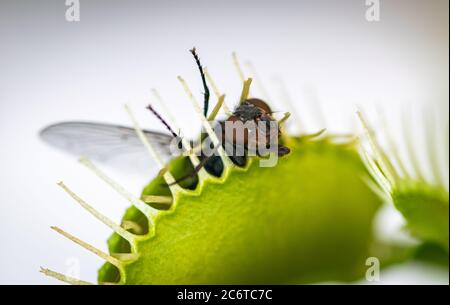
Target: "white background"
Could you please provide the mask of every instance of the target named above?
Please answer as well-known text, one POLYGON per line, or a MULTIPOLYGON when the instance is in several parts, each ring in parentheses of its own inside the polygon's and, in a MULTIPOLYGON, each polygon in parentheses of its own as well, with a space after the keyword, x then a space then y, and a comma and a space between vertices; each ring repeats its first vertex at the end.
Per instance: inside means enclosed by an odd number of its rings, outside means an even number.
MULTIPOLYGON (((226 92, 229 106, 238 98, 241 85, 231 60, 231 52, 236 51, 244 63, 248 58, 256 66, 277 109, 284 110, 278 79, 282 78, 308 131, 321 128, 321 122, 311 109, 319 100, 328 123, 338 130, 351 127, 350 119, 358 105, 369 108, 378 105, 389 113, 399 105, 411 109, 434 107, 448 114, 448 1, 381 1, 380 22, 367 22, 365 16, 366 6, 364 0, 340 1, 102 1, 81 1, 81 22, 71 23, 65 21, 65 1, 0 1, 0 137, 1 141, 0 176, 0 238, 2 246, 0 257, 0 283, 51 284, 56 282, 39 273, 39 265, 63 272, 68 271, 74 260, 79 262, 81 278, 94 282, 101 260, 52 232, 48 226, 57 225, 105 251, 109 230, 84 211, 56 186, 56 181, 63 180, 97 209, 118 222, 128 204, 78 163, 74 157, 60 153, 45 145, 38 139, 38 130, 51 123, 67 120, 86 120, 130 124, 122 105, 130 103, 143 126, 157 130, 163 130, 156 120, 143 108, 151 100, 150 89, 156 87, 163 94, 186 135, 193 135, 199 125, 190 105, 176 79, 176 75, 183 75, 200 99, 201 89, 196 69, 188 49, 197 46, 203 62, 209 69, 222 91, 226 92)), ((420 265, 407 265, 382 272, 382 283, 448 283, 448 274, 420 265)), ((123 173, 107 167, 101 167, 136 194, 155 173, 153 169, 141 168, 144 175, 123 173)))

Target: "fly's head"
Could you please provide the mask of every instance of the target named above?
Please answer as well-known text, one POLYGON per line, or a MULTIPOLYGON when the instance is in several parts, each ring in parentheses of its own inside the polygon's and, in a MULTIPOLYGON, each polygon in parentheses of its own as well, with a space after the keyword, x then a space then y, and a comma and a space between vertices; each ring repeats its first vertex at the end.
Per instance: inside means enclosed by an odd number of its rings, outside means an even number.
POLYGON ((281 134, 278 122, 272 115, 273 112, 266 102, 260 99, 254 98, 250 98, 239 105, 235 110, 233 114, 226 120, 230 122, 235 122, 239 121, 245 124, 252 123, 245 125, 244 130, 243 137, 237 137, 233 135, 233 142, 238 145, 258 147, 262 145, 267 148, 274 144, 278 145, 277 147, 279 156, 283 156, 290 152, 289 148, 277 144, 281 134))

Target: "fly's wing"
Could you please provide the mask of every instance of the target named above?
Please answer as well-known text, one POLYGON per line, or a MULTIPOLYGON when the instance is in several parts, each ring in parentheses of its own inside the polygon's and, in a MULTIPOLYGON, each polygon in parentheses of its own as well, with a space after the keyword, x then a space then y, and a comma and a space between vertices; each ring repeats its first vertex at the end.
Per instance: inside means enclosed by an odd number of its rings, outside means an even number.
MULTIPOLYGON (((147 172, 150 168, 155 166, 148 152, 132 128, 111 124, 84 122, 63 122, 48 126, 40 132, 40 136, 44 141, 52 146, 79 157, 84 156, 94 161, 103 162, 111 166, 121 170, 147 172)), ((170 143, 173 137, 168 134, 145 130, 144 133, 149 141, 164 161, 170 157, 170 143)))

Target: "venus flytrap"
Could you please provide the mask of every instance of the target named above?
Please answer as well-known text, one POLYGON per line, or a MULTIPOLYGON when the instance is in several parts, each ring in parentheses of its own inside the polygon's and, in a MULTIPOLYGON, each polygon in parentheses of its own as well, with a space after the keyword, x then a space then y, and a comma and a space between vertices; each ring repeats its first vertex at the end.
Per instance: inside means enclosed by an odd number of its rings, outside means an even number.
MULTIPOLYGON (((389 156, 377 141, 374 132, 360 111, 359 116, 366 134, 366 138, 370 144, 373 153, 369 153, 367 149, 362 148, 362 156, 368 169, 382 196, 388 199, 404 217, 407 223, 407 228, 412 235, 424 242, 440 245, 448 254, 449 244, 449 199, 448 188, 439 170, 443 169, 447 171, 446 175, 448 176, 448 167, 442 167, 436 151, 438 147, 448 147, 448 137, 442 142, 433 141, 437 130, 427 130, 426 152, 428 156, 429 163, 427 167, 432 169, 433 179, 427 179, 424 175, 412 141, 412 133, 409 129, 405 135, 409 159, 401 158, 398 153, 398 147, 389 139, 392 146, 392 154, 389 156), (411 169, 407 169, 406 162, 411 164, 411 169)), ((404 128, 410 128, 405 122, 404 128)))
MULTIPOLYGON (((253 157, 244 169, 232 165, 220 178, 209 176, 199 180, 193 191, 182 190, 173 195, 169 187, 162 187, 165 177, 158 176, 143 192, 143 196, 170 196, 174 199, 169 210, 156 210, 151 224, 146 216, 134 206, 126 212, 123 222, 132 223, 139 227, 152 227, 133 246, 116 232, 109 240, 110 253, 123 253, 136 251, 139 255, 132 263, 117 260, 114 256, 108 257, 108 263, 99 271, 99 283, 231 283, 301 283, 328 280, 355 280, 364 274, 366 259, 372 239, 371 225, 373 217, 379 205, 379 200, 360 178, 365 171, 353 145, 334 145, 326 138, 315 140, 318 134, 310 137, 289 137, 288 141, 292 146, 292 154, 273 168, 261 168, 253 157)), ((191 166, 185 158, 178 158, 169 163, 166 173, 172 173, 175 177, 191 166)), ((118 184, 110 183, 116 190, 118 184)))
MULTIPOLYGON (((354 150, 331 145, 323 141, 301 143, 299 140, 292 155, 274 168, 260 168, 252 159, 245 169, 233 168, 219 181, 215 178, 200 182, 197 186, 200 195, 181 196, 175 207, 163 213, 156 224, 157 234, 139 246, 143 253, 138 260, 127 268, 127 283, 250 283, 309 282, 324 280, 353 280, 363 275, 365 258, 369 255, 369 246, 371 242, 371 222, 379 204, 378 199, 359 177, 365 171, 354 150)), ((107 263, 100 272, 100 282, 109 281, 116 276, 115 268, 107 263)), ((109 241, 110 251, 115 252, 126 245, 126 241, 116 235, 109 241)), ((159 182, 153 182, 145 189, 143 194, 158 194, 159 182)), ((133 210, 129 210, 125 215, 133 219, 133 210)))
POLYGON ((70 277, 60 273, 47 269, 41 267, 41 268, 40 272, 46 275, 54 278, 62 282, 64 282, 73 285, 95 285, 92 283, 80 280, 76 278, 70 277))
MULTIPOLYGON (((366 261, 373 253, 372 248, 377 244, 373 236, 373 220, 382 201, 377 193, 395 197, 393 182, 384 174, 390 165, 380 166, 381 151, 376 159, 367 154, 362 160, 359 154, 359 145, 353 135, 330 135, 324 129, 312 134, 291 135, 284 133, 280 141, 291 149, 290 154, 280 159, 275 167, 259 167, 259 157, 249 157, 244 166, 235 165, 220 145, 219 155, 224 167, 218 178, 204 169, 190 179, 177 183, 173 183, 192 171, 197 162, 196 149, 186 141, 182 143, 187 155, 174 158, 165 165, 153 146, 144 134, 129 108, 127 109, 137 134, 161 172, 144 188, 140 198, 136 198, 87 159, 81 159, 82 163, 132 204, 125 213, 119 226, 99 213, 73 193, 69 193, 82 207, 113 229, 114 233, 108 241, 109 255, 61 230, 57 231, 105 260, 105 265, 99 270, 98 279, 99 284, 177 284, 308 283, 323 281, 353 281, 363 277, 366 271, 366 261), (366 179, 372 176, 376 181, 366 179)), ((204 128, 213 142, 218 143, 213 129, 184 80, 178 77, 204 128)), ((209 74, 204 72, 218 101, 213 117, 222 109, 226 113, 230 112, 224 101, 224 94, 220 92, 209 74)), ((245 100, 250 93, 251 78, 247 78, 237 64, 238 75, 242 78, 243 89, 240 100, 245 100)), ((87 283, 43 268, 44 274, 72 284, 87 283)), ((171 115, 171 124, 177 124, 171 115)), ((285 114, 284 122, 290 114, 285 114)))

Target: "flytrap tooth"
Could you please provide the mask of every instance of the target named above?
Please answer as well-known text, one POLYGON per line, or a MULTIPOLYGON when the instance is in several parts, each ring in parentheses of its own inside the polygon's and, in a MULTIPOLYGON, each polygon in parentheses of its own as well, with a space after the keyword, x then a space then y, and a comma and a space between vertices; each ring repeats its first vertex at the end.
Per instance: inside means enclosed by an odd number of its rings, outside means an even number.
POLYGON ((143 201, 146 203, 156 203, 169 205, 172 204, 173 200, 172 197, 168 196, 149 195, 145 195, 147 196, 143 196, 143 201))
MULTIPOLYGON (((208 82, 212 88, 216 98, 221 99, 219 98, 223 95, 220 92, 220 91, 216 85, 216 84, 212 78, 207 68, 204 68, 204 74, 208 82)), ((224 111, 227 115, 231 115, 232 113, 227 105, 225 101, 224 100, 222 107, 224 111)))
MULTIPOLYGON (((441 155, 440 156, 440 162, 443 166, 441 171, 444 189, 445 187, 448 193, 449 189, 449 156, 450 158, 449 150, 450 146, 449 145, 449 122, 448 118, 445 120, 439 120, 437 128, 440 132, 437 136, 439 136, 439 139, 444 139, 444 142, 439 142, 441 155)), ((438 142, 435 144, 438 145, 438 142)))
POLYGON ((392 186, 385 176, 381 171, 379 167, 375 162, 375 161, 362 146, 360 143, 360 155, 362 156, 362 160, 369 172, 371 176, 378 184, 383 190, 385 193, 390 194, 392 193, 392 186))
POLYGON ((233 64, 240 79, 243 83, 245 80, 245 75, 241 66, 239 62, 238 57, 236 52, 232 52, 232 56, 233 64))
POLYGON ((139 258, 139 254, 137 253, 111 253, 111 256, 120 261, 126 263, 134 262, 135 261, 139 258))
POLYGON ((320 130, 311 134, 308 134, 300 137, 301 140, 312 140, 317 138, 324 134, 327 130, 328 129, 324 128, 320 130))
MULTIPOLYGON (((161 159, 157 153, 144 134, 135 117, 128 105, 125 105, 125 109, 129 115, 129 116, 133 123, 136 132, 141 141, 148 151, 150 155, 157 165, 159 170, 166 169, 161 159)), ((163 176, 171 191, 173 195, 178 192, 183 190, 176 182, 176 181, 169 171, 165 171, 163 176)))
POLYGON ((246 61, 246 63, 245 64, 250 72, 250 73, 261 93, 263 98, 266 102, 270 104, 273 101, 271 97, 261 79, 261 78, 257 72, 255 67, 251 61, 246 61))
POLYGON ((145 234, 145 230, 144 229, 141 225, 136 222, 128 220, 123 220, 121 223, 121 227, 126 230, 129 231, 131 231, 130 230, 134 232, 134 234, 140 235, 145 234))
POLYGON ((228 157, 225 152, 222 146, 220 141, 212 128, 212 127, 203 114, 199 104, 192 93, 184 79, 180 76, 177 76, 178 79, 182 85, 186 93, 194 108, 194 109, 201 121, 203 126, 208 134, 214 146, 217 147, 217 150, 221 158, 225 168, 231 167, 233 163, 228 157))
POLYGON ((438 128, 441 132, 441 136, 445 139, 443 143, 445 144, 440 146, 442 150, 441 156, 443 160, 443 161, 440 162, 444 165, 442 168, 442 174, 443 184, 445 188, 449 191, 449 155, 450 157, 449 150, 449 123, 448 118, 445 123, 441 124, 439 124, 438 128))
POLYGON ((175 124, 176 122, 175 117, 174 117, 164 101, 158 90, 156 88, 152 88, 151 90, 154 97, 156 99, 163 109, 164 113, 165 116, 167 117, 171 124, 174 128, 176 131, 178 128, 172 124, 175 124))
POLYGON ((249 94, 250 90, 250 86, 252 82, 252 78, 248 78, 246 79, 245 75, 239 63, 236 52, 233 52, 232 55, 234 65, 242 82, 243 82, 243 87, 240 98, 240 102, 241 104, 246 100, 248 99, 249 94))
POLYGON ((434 113, 430 111, 431 112, 426 112, 425 119, 425 134, 429 136, 426 137, 427 142, 428 152, 427 150, 429 164, 431 165, 431 171, 433 178, 434 182, 438 185, 444 185, 444 181, 445 179, 442 174, 440 170, 441 168, 439 160, 439 156, 438 151, 439 147, 438 136, 438 130, 436 122, 439 120, 434 113))
POLYGON ((290 112, 286 112, 282 115, 284 116, 277 122, 281 125, 284 124, 287 119, 291 116, 291 113, 290 112))
POLYGON ((47 276, 51 277, 63 282, 73 285, 95 285, 95 284, 65 275, 61 273, 56 272, 49 269, 44 268, 40 267, 40 272, 47 276))
POLYGON ((243 82, 243 88, 241 93, 240 102, 241 103, 242 103, 246 100, 247 100, 249 95, 251 83, 252 83, 252 78, 249 78, 243 82))
POLYGON ((367 186, 378 196, 385 202, 392 202, 392 198, 391 194, 387 193, 380 185, 375 182, 374 181, 370 176, 365 175, 365 176, 362 177, 362 179, 367 186))
POLYGON ((103 259, 108 262, 117 267, 119 267, 123 264, 120 261, 113 257, 85 242, 57 227, 53 226, 50 228, 68 239, 89 251, 103 259))
POLYGON ((221 108, 226 104, 224 104, 225 98, 225 94, 224 94, 220 96, 219 95, 218 101, 214 107, 211 113, 208 117, 208 121, 212 121, 215 120, 216 117, 221 108))
POLYGON ((337 145, 347 147, 353 147, 358 144, 360 143, 360 139, 354 134, 343 134, 339 135, 328 135, 327 139, 326 140, 335 145, 337 145))
POLYGON ((407 110, 404 114, 402 128, 408 155, 409 156, 409 160, 411 164, 414 171, 414 173, 417 179, 424 181, 426 180, 424 176, 421 168, 419 162, 419 160, 416 154, 416 150, 414 146, 413 134, 410 129, 411 124, 410 123, 408 116, 406 116, 407 110))
POLYGON ((379 149, 379 153, 381 158, 384 162, 384 164, 387 168, 388 172, 391 174, 394 181, 398 181, 400 178, 398 171, 396 169, 392 163, 389 157, 384 149, 382 149, 381 145, 377 142, 374 134, 372 130, 372 132, 373 138, 375 142, 375 143, 379 149))
POLYGON ((287 120, 291 115, 291 113, 289 112, 285 112, 282 118, 278 121, 278 125, 281 133, 281 138, 285 140, 286 141, 288 141, 288 136, 285 128, 285 124, 287 120))
MULTIPOLYGON (((251 61, 247 61, 246 64, 249 70, 251 75, 263 97, 264 100, 270 105, 273 101, 269 93, 261 79, 261 78, 257 72, 255 67, 251 61)), ((286 134, 283 125, 286 121, 291 115, 291 113, 289 112, 285 112, 282 118, 278 121, 282 134, 283 137, 286 138, 286 134)), ((290 106, 285 109, 290 109, 290 106)))
MULTIPOLYGON (((160 105, 164 108, 164 114, 166 114, 169 119, 170 123, 176 130, 180 130, 180 129, 177 125, 174 118, 169 109, 165 106, 166 104, 159 93, 156 89, 153 89, 152 91, 155 97, 158 101, 160 105)), ((183 147, 188 154, 188 156, 194 168, 198 166, 200 163, 200 161, 198 157, 194 152, 190 144, 186 139, 187 138, 182 137, 181 139, 181 143, 183 147)), ((199 178, 201 181, 205 179, 208 176, 206 170, 202 167, 197 174, 199 178)))
POLYGON ((366 120, 361 111, 357 111, 357 114, 364 130, 368 141, 373 151, 376 161, 379 165, 382 173, 386 178, 390 185, 392 187, 398 179, 396 173, 385 154, 381 147, 376 140, 373 131, 370 127, 366 120))
MULTIPOLYGON (((391 143, 390 145, 389 143, 391 154, 399 168, 401 176, 407 179, 409 179, 412 177, 411 176, 402 159, 399 154, 399 152, 397 146, 392 142, 391 143)), ((393 139, 389 140, 388 141, 393 141, 391 140, 393 139)))
POLYGON ((379 165, 381 166, 383 171, 387 171, 386 178, 391 179, 391 183, 394 183, 400 179, 398 172, 395 168, 385 151, 378 142, 372 129, 367 122, 367 121, 362 113, 363 112, 359 112, 358 118, 359 117, 361 122, 365 125, 366 133, 371 136, 371 145, 375 145, 375 149, 379 150, 376 152, 374 152, 379 154, 379 159, 381 159, 376 161, 378 162, 382 162, 384 163, 379 165), (382 167, 384 166, 385 168, 382 167))
POLYGON ((289 110, 292 114, 292 118, 291 122, 293 122, 294 123, 297 130, 300 134, 305 133, 306 133, 306 129, 302 122, 301 116, 298 111, 296 107, 295 107, 291 97, 284 83, 281 79, 278 78, 277 81, 279 85, 281 96, 280 101, 285 105, 285 109, 289 110))
POLYGON ((67 193, 78 203, 86 210, 95 217, 103 223, 109 227, 122 237, 128 241, 133 246, 135 239, 135 235, 125 230, 120 226, 99 212, 79 197, 72 191, 62 182, 59 182, 58 185, 67 193))
POLYGON ((319 126, 330 126, 327 120, 327 116, 326 115, 323 107, 323 103, 317 95, 317 92, 313 89, 315 88, 311 88, 310 91, 310 98, 306 100, 310 107, 308 107, 312 110, 310 114, 314 115, 319 126))
POLYGON ((102 180, 112 187, 119 194, 126 199, 141 212, 149 219, 151 225, 153 225, 153 218, 159 211, 157 210, 146 204, 146 203, 132 195, 132 193, 127 190, 105 174, 100 170, 88 159, 83 157, 79 161, 88 168, 102 180))
POLYGON ((398 168, 398 174, 399 176, 404 178, 409 179, 411 178, 410 174, 405 165, 402 158, 400 157, 398 148, 392 136, 387 123, 386 118, 384 114, 381 109, 378 109, 378 114, 381 119, 381 123, 383 130, 383 134, 385 135, 389 151, 398 168))

